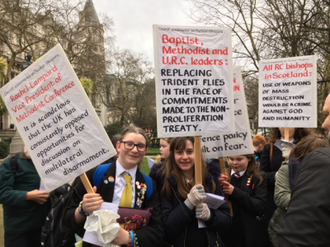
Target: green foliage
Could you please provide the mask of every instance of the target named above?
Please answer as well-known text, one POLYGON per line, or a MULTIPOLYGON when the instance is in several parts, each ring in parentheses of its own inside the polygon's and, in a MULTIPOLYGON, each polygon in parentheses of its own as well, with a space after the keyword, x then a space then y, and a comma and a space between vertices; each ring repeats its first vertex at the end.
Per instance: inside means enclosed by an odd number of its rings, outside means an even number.
POLYGON ((148 148, 147 156, 148 155, 155 155, 160 154, 160 152, 159 148, 148 148))
POLYGON ((80 78, 80 81, 86 93, 89 97, 92 95, 93 91, 93 86, 94 84, 92 80, 88 78, 84 77, 85 78, 80 78))
POLYGON ((105 129, 110 139, 112 139, 110 138, 117 134, 120 134, 122 130, 122 124, 121 126, 120 122, 115 122, 113 123, 106 126, 105 125, 105 129))
POLYGON ((0 99, 0 114, 5 114, 3 113, 7 112, 7 109, 5 104, 1 96, 0 99))
POLYGON ((7 157, 9 153, 10 147, 9 149, 10 143, 11 142, 4 141, 0 141, 0 159, 3 159, 7 157))
POLYGON ((142 165, 140 167, 140 171, 147 175, 149 175, 150 172, 148 163, 147 158, 144 158, 143 161, 142 165))
MULTIPOLYGON (((0 82, 1 86, 4 79, 5 73, 5 71, 7 67, 7 60, 5 58, 1 57, 0 58, 0 82)), ((0 114, 2 114, 6 112, 7 111, 6 106, 3 101, 2 97, 0 97, 0 114)))

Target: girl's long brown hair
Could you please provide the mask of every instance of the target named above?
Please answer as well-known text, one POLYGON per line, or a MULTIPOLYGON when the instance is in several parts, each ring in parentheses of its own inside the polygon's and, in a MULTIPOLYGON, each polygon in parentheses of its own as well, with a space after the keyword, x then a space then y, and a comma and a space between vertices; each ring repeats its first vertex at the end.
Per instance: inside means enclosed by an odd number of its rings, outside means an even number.
MULTIPOLYGON (((172 140, 170 147, 170 155, 166 161, 164 170, 165 172, 165 178, 164 185, 161 192, 161 196, 167 196, 171 201, 173 197, 173 193, 168 179, 171 176, 173 176, 177 183, 179 195, 183 198, 187 198, 187 194, 190 192, 191 188, 188 184, 184 175, 182 171, 178 166, 175 161, 175 150, 184 150, 186 147, 187 141, 191 141, 194 146, 194 137, 177 137, 172 140)), ((203 182, 202 183, 206 192, 208 189, 205 183, 205 179, 207 172, 207 167, 206 162, 202 158, 202 178, 203 182)), ((212 179, 212 191, 208 191, 214 193, 216 188, 214 181, 212 179)), ((194 178, 193 180, 193 186, 195 183, 194 178)), ((195 178, 195 172, 194 175, 195 178)))
POLYGON ((290 158, 296 159, 300 161, 307 155, 312 152, 320 148, 327 147, 329 146, 329 142, 327 138, 321 135, 318 135, 313 133, 301 139, 301 141, 292 149, 290 154, 290 158))

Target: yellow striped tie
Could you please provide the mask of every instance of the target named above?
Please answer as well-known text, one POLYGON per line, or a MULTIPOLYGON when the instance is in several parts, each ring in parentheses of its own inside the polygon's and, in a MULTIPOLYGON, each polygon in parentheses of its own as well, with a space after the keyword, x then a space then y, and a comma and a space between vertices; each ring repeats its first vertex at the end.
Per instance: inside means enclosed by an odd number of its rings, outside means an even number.
POLYGON ((124 173, 122 174, 126 182, 126 186, 123 192, 120 203, 120 207, 128 207, 130 208, 132 204, 133 192, 133 190, 131 182, 132 178, 129 174, 124 173))

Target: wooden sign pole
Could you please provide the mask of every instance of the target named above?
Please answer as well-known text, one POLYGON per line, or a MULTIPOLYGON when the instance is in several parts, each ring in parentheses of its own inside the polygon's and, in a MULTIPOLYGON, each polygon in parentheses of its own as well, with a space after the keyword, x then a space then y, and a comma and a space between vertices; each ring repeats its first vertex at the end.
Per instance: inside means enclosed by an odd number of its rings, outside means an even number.
POLYGON ((93 187, 92 187, 90 182, 86 174, 87 173, 82 173, 84 174, 80 175, 80 178, 85 188, 88 193, 94 193, 93 187))
POLYGON ((286 141, 290 141, 289 138, 290 138, 289 134, 289 130, 290 129, 286 128, 284 130, 285 135, 284 138, 286 141))
POLYGON ((196 136, 195 138, 194 136, 194 145, 195 163, 195 184, 202 184, 202 159, 201 142, 201 138, 200 136, 196 136))
MULTIPOLYGON (((229 183, 231 179, 230 178, 230 173, 229 175, 226 166, 225 168, 225 163, 224 158, 220 157, 222 158, 219 158, 220 167, 221 171, 222 174, 223 172, 223 174, 228 176, 228 181, 229 183)), ((230 208, 230 212, 232 217, 233 217, 233 210, 231 201, 228 199, 228 195, 224 196, 226 197, 226 200, 230 208)))

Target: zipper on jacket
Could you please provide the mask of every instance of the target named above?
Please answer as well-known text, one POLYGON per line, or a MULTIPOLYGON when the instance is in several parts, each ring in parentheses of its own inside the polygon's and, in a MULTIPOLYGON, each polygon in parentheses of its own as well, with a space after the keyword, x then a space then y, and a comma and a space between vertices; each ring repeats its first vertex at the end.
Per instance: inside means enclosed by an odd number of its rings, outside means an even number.
POLYGON ((187 230, 187 226, 185 229, 184 243, 184 247, 186 246, 187 230))
POLYGON ((211 242, 210 244, 211 240, 210 237, 208 233, 207 228, 205 228, 206 236, 207 234, 208 246, 210 247, 211 246, 211 242))
POLYGON ((220 247, 219 242, 217 242, 221 239, 220 238, 218 234, 218 232, 216 232, 217 239, 216 240, 216 245, 219 247, 220 247))

